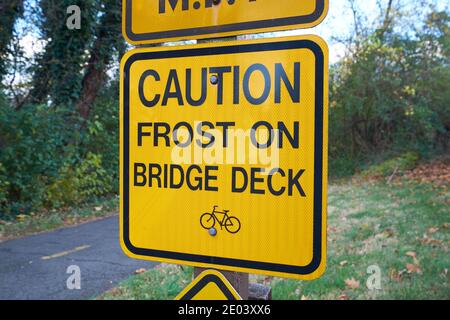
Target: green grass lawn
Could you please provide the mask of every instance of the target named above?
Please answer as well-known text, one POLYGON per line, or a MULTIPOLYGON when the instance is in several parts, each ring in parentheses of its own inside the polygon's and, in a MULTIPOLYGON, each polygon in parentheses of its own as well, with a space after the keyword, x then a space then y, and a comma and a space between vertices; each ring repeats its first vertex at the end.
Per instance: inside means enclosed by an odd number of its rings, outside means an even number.
MULTIPOLYGON (((328 259, 326 272, 320 279, 310 282, 251 275, 251 281, 270 285, 273 290, 273 299, 450 299, 450 285, 449 280, 450 256, 448 250, 449 243, 450 211, 449 207, 450 199, 449 184, 434 185, 403 180, 399 180, 389 184, 384 181, 361 182, 355 180, 338 183, 334 183, 329 187, 328 222, 328 259), (367 289, 366 282, 370 275, 367 271, 369 266, 377 266, 381 273, 381 289, 367 289)), ((193 269, 171 265, 162 265, 157 268, 131 277, 112 290, 97 298, 101 299, 173 299, 192 279, 193 269)))

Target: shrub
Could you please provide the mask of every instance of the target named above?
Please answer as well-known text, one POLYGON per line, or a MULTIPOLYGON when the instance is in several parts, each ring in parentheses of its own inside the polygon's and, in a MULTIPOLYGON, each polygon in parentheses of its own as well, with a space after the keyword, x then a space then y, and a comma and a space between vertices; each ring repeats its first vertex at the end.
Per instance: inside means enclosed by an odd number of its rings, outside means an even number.
POLYGON ((83 142, 84 148, 84 152, 90 152, 102 156, 102 168, 106 171, 106 175, 111 176, 111 182, 108 186, 113 193, 119 193, 119 114, 118 91, 118 82, 113 82, 102 91, 100 96, 98 97, 94 106, 92 115, 83 142))
POLYGON ((363 172, 363 175, 387 176, 392 174, 395 172, 401 172, 415 168, 419 162, 420 158, 419 154, 415 152, 407 152, 395 158, 386 160, 379 164, 371 166, 371 167, 363 172))
POLYGON ((356 49, 332 68, 331 72, 330 145, 330 169, 334 168, 334 160, 338 166, 337 172, 331 172, 332 176, 354 166, 345 163, 344 159, 348 159, 353 164, 357 162, 361 164, 386 160, 397 154, 404 154, 408 152, 415 152, 425 157, 438 153, 447 152, 450 139, 450 90, 448 84, 450 80, 450 66, 448 56, 442 53, 449 52, 449 16, 445 12, 430 18, 416 36, 391 32, 381 35, 377 32, 364 39, 356 49))
POLYGON ((68 119, 65 113, 49 109, 45 106, 26 106, 19 110, 15 110, 3 102, 0 106, 0 134, 1 146, 0 161, 3 165, 8 182, 7 191, 7 204, 2 211, 16 215, 28 212, 34 208, 41 206, 45 196, 46 186, 56 178, 59 170, 65 159, 73 130, 67 128, 68 119))
POLYGON ((2 163, 0 161, 0 207, 1 209, 1 204, 4 204, 7 200, 7 195, 8 191, 9 183, 7 179, 6 172, 4 167, 2 163))
POLYGON ((34 210, 79 204, 92 198, 118 192, 118 164, 119 160, 118 115, 117 94, 113 94, 118 85, 106 87, 97 102, 91 120, 86 122, 79 118, 74 107, 49 107, 45 105, 27 105, 18 110, 11 107, 0 94, 0 216, 12 216, 29 213, 34 210))
POLYGON ((62 167, 58 178, 48 188, 46 194, 46 205, 49 207, 59 207, 63 205, 76 205, 91 199, 96 196, 103 195, 111 191, 112 179, 102 167, 102 157, 89 152, 87 157, 74 166, 66 164, 62 167))

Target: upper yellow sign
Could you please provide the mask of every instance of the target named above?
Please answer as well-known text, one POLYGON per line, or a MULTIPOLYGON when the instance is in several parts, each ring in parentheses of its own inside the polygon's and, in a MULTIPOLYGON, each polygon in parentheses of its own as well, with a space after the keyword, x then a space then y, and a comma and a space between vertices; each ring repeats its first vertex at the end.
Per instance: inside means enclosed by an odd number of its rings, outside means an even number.
POLYGON ((192 39, 221 37, 244 34, 277 31, 312 27, 320 23, 326 16, 328 9, 328 0, 194 0, 123 0, 123 36, 132 44, 140 44, 192 39))
POLYGON ((222 273, 215 270, 207 270, 203 272, 176 297, 175 300, 243 300, 222 273))
POLYGON ((122 247, 131 257, 186 264, 197 266, 305 279, 317 278, 325 269, 327 146, 328 52, 324 40, 314 36, 297 37, 132 50, 123 57, 121 68, 121 233, 122 247))

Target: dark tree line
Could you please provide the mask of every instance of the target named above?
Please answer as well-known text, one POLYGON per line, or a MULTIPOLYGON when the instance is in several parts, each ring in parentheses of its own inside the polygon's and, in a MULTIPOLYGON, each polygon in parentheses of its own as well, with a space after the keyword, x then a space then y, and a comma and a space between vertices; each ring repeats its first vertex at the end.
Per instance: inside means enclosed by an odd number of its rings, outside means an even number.
POLYGON ((49 208, 80 203, 96 197, 118 192, 118 92, 116 75, 106 76, 112 65, 116 65, 127 48, 121 33, 121 0, 0 0, 0 79, 5 86, 0 85, 0 217, 16 215, 45 207, 49 208), (25 25, 44 46, 30 59, 17 44, 25 34, 19 30, 25 25), (72 30, 67 27, 67 19, 73 14, 67 12, 67 7, 77 5, 81 10, 81 28, 72 30), (20 61, 21 69, 13 67, 15 61, 20 61), (13 83, 13 79, 20 79, 19 83, 13 83))
POLYGON ((23 10, 24 0, 0 0, 0 12, 2 17, 0 20, 0 81, 7 71, 6 68, 7 67, 6 62, 8 58, 9 50, 9 45, 11 41, 13 34, 14 25, 17 18, 23 14, 23 10))
MULTIPOLYGON (((125 52, 125 43, 121 35, 121 0, 38 0, 37 26, 41 39, 45 44, 44 50, 37 56, 29 71, 32 76, 28 90, 20 101, 16 103, 17 110, 27 103, 36 104, 49 103, 54 106, 65 106, 72 105, 84 119, 88 119, 93 104, 99 92, 106 79, 106 72, 109 65, 125 52), (81 10, 81 29, 69 30, 66 25, 68 14, 66 10, 70 5, 78 5, 81 10)), ((26 0, 17 0, 9 1, 3 0, 0 6, 3 19, 1 21, 0 54, 2 58, 0 65, 0 76, 4 76, 6 72, 6 64, 10 41, 13 36, 15 22, 22 16, 24 7, 28 4, 26 0)))

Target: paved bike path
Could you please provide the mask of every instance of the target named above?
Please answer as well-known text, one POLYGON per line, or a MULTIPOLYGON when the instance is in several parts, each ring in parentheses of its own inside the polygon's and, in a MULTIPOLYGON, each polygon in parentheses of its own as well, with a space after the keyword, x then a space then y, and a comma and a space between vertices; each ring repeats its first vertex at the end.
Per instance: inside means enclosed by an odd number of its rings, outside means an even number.
POLYGON ((0 299, 90 299, 113 287, 120 281, 132 275, 136 269, 143 268, 150 269, 157 263, 131 259, 124 255, 119 244, 118 217, 115 216, 73 227, 60 229, 55 231, 0 243, 0 299), (72 275, 67 273, 68 266, 79 266, 81 274, 81 290, 68 290, 67 285, 67 279, 72 275))

